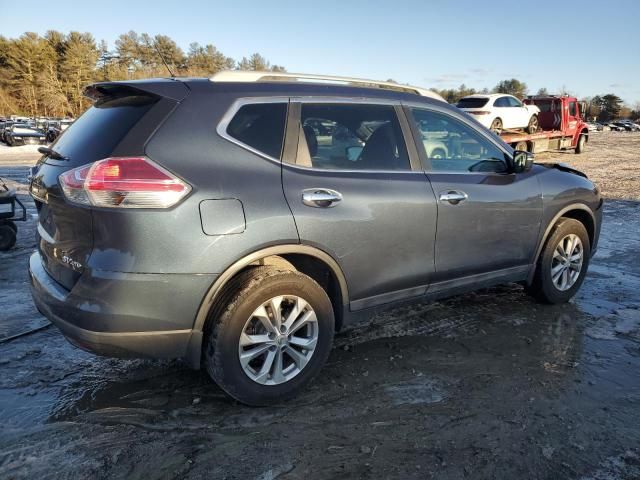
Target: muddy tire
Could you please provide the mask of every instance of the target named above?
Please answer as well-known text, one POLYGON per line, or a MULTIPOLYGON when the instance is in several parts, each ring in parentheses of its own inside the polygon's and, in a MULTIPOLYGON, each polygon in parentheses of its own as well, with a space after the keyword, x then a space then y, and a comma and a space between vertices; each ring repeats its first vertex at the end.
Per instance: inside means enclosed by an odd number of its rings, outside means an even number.
POLYGON ((519 141, 515 146, 514 149, 520 151, 528 151, 528 146, 527 142, 523 141, 519 141))
POLYGON ((538 260, 532 285, 528 288, 528 292, 543 303, 555 304, 564 303, 570 300, 581 286, 588 268, 590 256, 590 242, 588 234, 583 224, 575 219, 567 218, 561 218, 550 234, 538 260))
POLYGON ((584 152, 586 145, 586 136, 582 133, 579 138, 578 142, 576 146, 575 151, 576 154, 580 154, 584 152))
POLYGON ((16 241, 16 232, 8 225, 4 224, 0 226, 0 251, 7 251, 11 249, 15 245, 16 241))
POLYGON ((529 121, 527 128, 527 133, 532 134, 536 133, 538 129, 539 125, 538 116, 536 115, 532 115, 529 121))
POLYGON ((495 118, 491 124, 490 129, 492 131, 499 135, 502 132, 503 126, 502 120, 499 118, 495 118))
POLYGON ((329 356, 334 334, 334 316, 331 302, 325 291, 313 279, 297 271, 268 266, 255 268, 241 274, 231 282, 221 295, 220 307, 212 313, 210 327, 205 335, 204 361, 208 374, 227 394, 242 403, 253 406, 268 405, 279 403, 295 395, 319 372, 329 356))

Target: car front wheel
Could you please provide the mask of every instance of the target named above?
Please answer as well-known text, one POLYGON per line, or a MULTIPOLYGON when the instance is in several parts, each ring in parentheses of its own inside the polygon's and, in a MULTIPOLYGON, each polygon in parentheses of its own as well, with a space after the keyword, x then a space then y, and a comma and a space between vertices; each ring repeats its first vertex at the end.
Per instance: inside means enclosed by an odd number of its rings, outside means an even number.
POLYGON ((587 272, 590 256, 590 240, 584 225, 575 219, 567 218, 562 218, 554 228, 547 241, 540 255, 532 284, 529 288, 530 293, 542 302, 553 304, 564 303, 573 297, 581 285, 587 272))
POLYGON ((267 405, 277 403, 293 396, 319 372, 329 355, 334 333, 334 316, 331 302, 323 288, 312 279, 300 272, 272 267, 258 267, 242 274, 226 290, 222 296, 224 304, 210 319, 212 323, 206 338, 204 358, 208 373, 217 384, 233 398, 248 405, 267 405))

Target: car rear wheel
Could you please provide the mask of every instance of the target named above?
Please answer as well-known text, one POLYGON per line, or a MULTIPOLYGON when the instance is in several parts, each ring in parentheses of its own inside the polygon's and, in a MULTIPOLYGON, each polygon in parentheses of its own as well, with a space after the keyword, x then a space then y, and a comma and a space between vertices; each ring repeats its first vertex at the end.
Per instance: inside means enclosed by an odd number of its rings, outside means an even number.
POLYGON ((329 355, 334 333, 334 317, 331 303, 325 291, 311 278, 297 271, 285 270, 275 267, 258 267, 242 274, 226 288, 221 297, 224 304, 210 317, 211 327, 206 335, 204 357, 206 368, 212 379, 233 398, 248 405, 267 405, 277 403, 293 396, 319 372, 329 355))
POLYGON ((553 304, 564 303, 573 297, 581 285, 587 272, 590 256, 590 240, 584 225, 575 219, 567 218, 562 218, 551 233, 539 258, 533 282, 528 291, 542 302, 553 304))
POLYGON ((498 134, 500 134, 503 128, 503 124, 501 119, 497 118, 493 120, 490 129, 493 131, 498 134))
POLYGON ((533 134, 537 132, 539 125, 539 123, 537 115, 532 115, 530 119, 527 127, 527 131, 529 134, 533 134))

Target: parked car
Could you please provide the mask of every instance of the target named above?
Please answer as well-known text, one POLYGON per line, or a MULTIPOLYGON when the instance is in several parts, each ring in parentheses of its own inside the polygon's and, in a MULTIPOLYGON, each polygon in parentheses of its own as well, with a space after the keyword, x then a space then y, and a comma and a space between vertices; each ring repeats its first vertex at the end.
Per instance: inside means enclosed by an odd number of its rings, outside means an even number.
POLYGON ((31 127, 27 124, 13 124, 7 131, 5 135, 6 143, 10 146, 15 146, 33 144, 42 144, 46 143, 46 138, 44 132, 31 127))
POLYGON ((594 122, 587 122, 587 127, 590 132, 598 131, 602 131, 603 127, 600 125, 594 122))
POLYGON ((602 130, 600 131, 611 131, 611 129, 608 123, 601 122, 597 122, 598 127, 602 130))
POLYGON ((518 99, 512 95, 498 94, 475 94, 463 98, 457 103, 457 107, 471 115, 484 126, 499 134, 505 129, 525 129, 529 133, 535 133, 538 129, 538 115, 540 111, 538 107, 534 105, 525 105, 518 99))
POLYGON ((607 124, 611 130, 612 131, 626 131, 626 129, 624 125, 619 125, 619 124, 615 122, 611 122, 607 124))
POLYGON ((183 358, 194 368, 202 367, 233 398, 250 405, 270 404, 291 397, 320 371, 330 352, 335 330, 397 302, 425 301, 506 282, 522 282, 530 294, 547 303, 566 303, 579 289, 598 243, 603 205, 598 188, 582 173, 563 164, 534 165, 532 153, 516 150, 436 94, 415 87, 357 79, 256 72, 222 72, 209 79, 180 79, 97 83, 86 90, 95 103, 50 147, 41 147, 42 157, 32 172, 30 189, 39 213, 37 249, 30 258, 31 289, 36 306, 75 345, 102 355, 126 357, 183 358), (437 141, 447 148, 437 156, 427 144, 437 141))
POLYGON ((63 132, 73 123, 73 119, 65 119, 61 120, 56 120, 48 122, 44 130, 46 133, 47 141, 51 143, 63 132))
POLYGON ((617 126, 621 127, 626 131, 640 131, 640 126, 634 123, 629 120, 619 120, 619 121, 612 122, 617 126))
POLYGON ((7 120, 1 123, 0 124, 0 141, 6 143, 6 140, 5 136, 11 126, 15 122, 9 121, 11 120, 7 120))

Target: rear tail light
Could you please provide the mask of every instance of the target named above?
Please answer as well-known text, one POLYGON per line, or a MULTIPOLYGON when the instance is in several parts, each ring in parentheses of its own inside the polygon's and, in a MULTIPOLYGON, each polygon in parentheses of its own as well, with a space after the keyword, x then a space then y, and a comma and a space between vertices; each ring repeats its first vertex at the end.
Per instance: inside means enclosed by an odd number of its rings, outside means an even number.
POLYGON ((486 115, 491 113, 488 111, 468 111, 466 112, 475 115, 486 115))
POLYGON ((175 205, 191 191, 190 185, 145 157, 115 157, 101 160, 66 172, 59 176, 59 181, 65 195, 70 201, 80 204, 100 207, 123 208, 166 208, 175 205))

